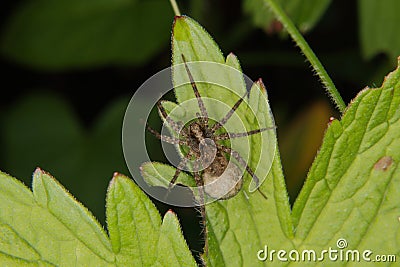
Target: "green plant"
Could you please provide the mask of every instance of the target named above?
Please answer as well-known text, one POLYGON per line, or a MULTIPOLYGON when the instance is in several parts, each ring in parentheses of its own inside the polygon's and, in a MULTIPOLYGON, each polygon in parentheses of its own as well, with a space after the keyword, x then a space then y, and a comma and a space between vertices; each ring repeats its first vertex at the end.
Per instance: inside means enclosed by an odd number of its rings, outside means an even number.
POLYGON ((8 57, 29 65, 49 70, 59 70, 111 64, 140 64, 159 51, 168 39, 168 30, 169 20, 165 13, 170 11, 167 1, 162 0, 144 1, 99 1, 83 2, 78 0, 68 1, 64 0, 58 1, 49 1, 45 0, 35 1, 28 0, 18 7, 14 15, 8 22, 8 27, 2 38, 1 51, 8 57), (147 21, 147 10, 151 10, 154 19, 147 21), (141 41, 137 40, 139 35, 141 41))
MULTIPOLYGON (((207 206, 210 250, 206 261, 209 266, 234 265, 252 266, 261 263, 257 258, 257 252, 267 246, 272 249, 289 251, 293 249, 314 249, 319 251, 336 246, 336 240, 343 238, 348 241, 348 249, 371 250, 377 254, 391 254, 399 257, 400 213, 400 170, 398 166, 400 159, 400 69, 388 75, 380 88, 362 90, 346 109, 341 119, 330 122, 320 150, 311 168, 306 182, 291 212, 289 204, 278 150, 276 150, 271 170, 261 188, 269 197, 268 201, 253 192, 248 199, 243 191, 229 201, 217 201, 207 206)), ((107 195, 107 224, 109 237, 86 209, 72 198, 51 176, 38 169, 34 174, 32 192, 15 179, 5 174, 1 174, 0 185, 0 218, 1 224, 0 259, 7 264, 32 265, 36 264, 53 265, 89 264, 94 265, 143 265, 194 266, 195 264, 182 236, 177 219, 171 211, 166 214, 163 221, 152 203, 130 179, 118 174, 111 181, 107 195)), ((219 49, 210 37, 197 23, 186 17, 178 17, 175 26, 173 39, 179 43, 174 48, 198 60, 206 60, 241 68, 233 54, 224 59, 219 49)), ((168 175, 174 171, 169 165, 152 165, 168 175)), ((252 152, 250 164, 255 164, 261 152, 260 148, 252 152)), ((270 119, 265 107, 259 111, 265 121, 270 119)), ((183 94, 177 96, 178 102, 192 96, 183 94)), ((252 147, 256 147, 257 139, 251 139, 252 147)), ((236 101, 231 96, 227 95, 227 101, 236 101)))
POLYGON ((109 236, 87 209, 79 203, 52 177, 38 168, 33 175, 32 192, 17 180, 1 172, 1 241, 0 246, 1 250, 0 259, 2 265, 19 266, 28 266, 32 265, 53 266, 59 265, 100 266, 116 265, 125 266, 131 265, 138 266, 145 266, 164 265, 175 266, 179 265, 194 266, 194 261, 183 238, 177 218, 172 211, 167 213, 162 221, 156 208, 144 193, 128 178, 116 173, 111 181, 107 194, 107 228, 109 236))

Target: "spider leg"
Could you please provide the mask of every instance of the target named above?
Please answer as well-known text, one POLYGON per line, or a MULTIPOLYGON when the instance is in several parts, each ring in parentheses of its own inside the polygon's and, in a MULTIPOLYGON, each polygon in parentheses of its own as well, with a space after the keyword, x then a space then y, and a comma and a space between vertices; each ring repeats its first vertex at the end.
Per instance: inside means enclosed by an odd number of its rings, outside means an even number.
MULTIPOLYGON (((204 252, 207 258, 208 254, 208 234, 206 222, 206 215, 205 202, 204 181, 202 180, 200 175, 198 171, 196 171, 195 170, 194 175, 195 180, 198 190, 199 188, 199 203, 198 203, 200 211, 201 217, 201 221, 204 233, 204 242, 205 240, 204 248, 204 252)), ((196 162, 194 168, 197 170, 199 169, 198 162, 196 162)))
POLYGON ((261 188, 257 188, 257 189, 264 199, 265 198, 267 201, 268 199, 268 197, 259 189, 261 188))
POLYGON ((244 99, 249 93, 250 92, 246 91, 245 95, 237 101, 231 109, 225 116, 224 118, 223 118, 218 122, 214 124, 211 130, 212 134, 213 133, 220 128, 229 120, 236 110, 240 105, 243 101, 244 99))
POLYGON ((189 159, 193 154, 190 150, 189 152, 180 162, 177 167, 173 177, 169 183, 167 195, 169 194, 173 186, 174 186, 177 179, 182 170, 186 165, 189 159))
POLYGON ((188 74, 191 85, 197 100, 198 104, 199 107, 204 121, 204 125, 207 126, 208 124, 208 114, 203 101, 199 93, 196 83, 195 83, 192 75, 186 62, 186 60, 183 54, 181 54, 187 74, 188 74))
POLYGON ((182 127, 181 122, 176 122, 169 116, 164 108, 161 103, 161 101, 160 99, 157 103, 158 110, 159 110, 164 120, 168 121, 167 122, 172 128, 175 132, 179 134, 180 130, 182 127))
POLYGON ((225 140, 235 138, 243 137, 256 134, 259 133, 269 130, 275 129, 277 127, 273 126, 275 127, 269 127, 253 130, 247 132, 239 133, 223 133, 215 137, 215 140, 225 140))
POLYGON ((186 145, 187 143, 186 141, 178 139, 174 137, 166 136, 161 134, 149 126, 147 122, 146 123, 146 127, 149 132, 153 134, 156 138, 160 139, 160 140, 168 143, 178 145, 176 144, 182 145, 186 145))
POLYGON ((226 153, 228 153, 236 159, 242 167, 246 169, 246 170, 252 177, 252 178, 258 187, 259 183, 259 179, 252 170, 247 163, 239 153, 235 150, 222 145, 217 144, 218 149, 220 149, 226 153))

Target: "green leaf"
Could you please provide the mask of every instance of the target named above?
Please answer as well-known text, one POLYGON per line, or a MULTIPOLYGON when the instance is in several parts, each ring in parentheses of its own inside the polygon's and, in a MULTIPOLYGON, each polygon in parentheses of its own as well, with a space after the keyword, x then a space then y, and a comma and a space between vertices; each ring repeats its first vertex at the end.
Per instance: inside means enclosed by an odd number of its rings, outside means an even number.
POLYGON ((79 68, 110 64, 140 64, 144 62, 168 44, 168 36, 172 11, 169 5, 168 1, 160 0, 139 1, 135 0, 119 0, 115 1, 99 0, 94 1, 68 0, 51 1, 43 0, 29 0, 23 2, 9 20, 1 42, 1 50, 3 54, 21 63, 45 69, 60 69, 79 68))
POLYGON ((253 195, 247 195, 242 191, 232 199, 214 202, 206 206, 208 218, 207 225, 209 227, 210 237, 209 261, 211 266, 220 266, 222 263, 227 266, 237 265, 240 266, 253 266, 261 263, 257 258, 257 251, 264 248, 264 244, 274 248, 284 249, 288 251, 294 248, 289 238, 293 237, 293 230, 291 221, 289 204, 278 154, 276 154, 273 166, 266 180, 260 188, 268 197, 267 201, 258 192, 254 192, 253 195), (213 243, 211 238, 216 238, 213 243))
POLYGON ((178 219, 175 214, 170 209, 164 217, 163 222, 161 226, 161 232, 158 245, 157 256, 157 262, 159 266, 197 266, 187 246, 182 234, 178 219))
MULTIPOLYGON (((182 54, 186 59, 196 82, 199 93, 202 97, 209 116, 216 121, 221 119, 229 112, 231 108, 246 91, 245 83, 238 60, 233 54, 229 54, 225 60, 218 47, 206 31, 196 22, 189 18, 184 16, 175 18, 172 42, 173 79, 177 101, 185 112, 183 117, 178 120, 186 122, 191 118, 196 117, 195 113, 200 111, 192 88, 189 82, 187 70, 182 67, 183 63, 182 54)), ((274 123, 263 84, 259 81, 253 85, 248 99, 236 110, 235 114, 224 126, 228 132, 244 132, 265 127, 274 127, 274 123)), ((261 179, 265 178, 272 163, 276 146, 276 137, 274 131, 267 131, 260 135, 252 135, 250 144, 242 137, 242 141, 230 140, 243 158, 252 157, 249 167, 258 168, 261 179), (262 160, 265 164, 257 164, 262 160), (262 142, 262 146, 258 145, 262 142)), ((177 111, 175 115, 180 115, 177 111)))
POLYGON ((312 166, 306 182, 293 208, 293 215, 299 247, 303 247, 312 245, 317 248, 332 246, 340 238, 345 238, 349 244, 348 248, 361 250, 370 249, 376 254, 389 254, 400 255, 399 243, 400 229, 399 219, 400 209, 400 169, 397 165, 400 161, 400 70, 398 69, 387 76, 381 88, 375 89, 366 89, 360 92, 348 108, 341 121, 334 120, 328 128, 320 151, 312 166))
MULTIPOLYGON (((277 0, 289 16, 300 30, 300 31, 305 32, 310 31, 316 24, 322 16, 330 4, 331 0, 277 0)), ((274 31, 273 26, 274 16, 269 10, 267 6, 265 5, 263 0, 245 0, 243 8, 246 12, 252 16, 253 23, 257 26, 270 31, 274 31)))
POLYGON ((21 263, 30 264, 43 264, 49 266, 62 265, 66 266, 79 265, 91 265, 104 266, 111 265, 115 259, 111 249, 111 245, 105 232, 89 211, 79 203, 53 178, 37 168, 33 177, 33 193, 19 181, 3 173, 0 173, 0 223, 1 227, 0 254, 0 261, 6 260, 17 264, 21 263))
POLYGON ((107 220, 110 237, 113 250, 116 254, 116 261, 118 265, 123 266, 196 266, 195 262, 183 238, 181 230, 176 216, 171 212, 167 213, 162 223, 160 216, 155 206, 149 199, 129 178, 116 174, 110 184, 107 196, 107 220))
POLYGON ((397 58, 400 54, 400 36, 398 32, 398 26, 400 23, 400 17, 398 11, 400 8, 400 2, 396 0, 375 1, 371 0, 359 0, 358 4, 360 32, 360 40, 364 57, 368 59, 382 52, 388 54, 390 58, 397 58))
MULTIPOLYGON (((168 187, 169 183, 169 180, 165 178, 170 177, 170 181, 174 175, 176 169, 169 165, 161 163, 155 162, 146 162, 141 165, 140 170, 141 168, 141 173, 146 182, 151 186, 159 186, 168 187)), ((195 187, 196 185, 193 177, 189 175, 184 172, 181 172, 176 181, 177 185, 179 183, 188 186, 195 187)))
MULTIPOLYGON (((252 266, 258 263, 256 252, 263 247, 264 241, 282 248, 288 248, 292 247, 287 237, 293 236, 289 205, 281 168, 279 156, 275 148, 276 136, 274 131, 267 131, 262 137, 255 135, 249 139, 251 148, 249 164, 253 169, 257 168, 265 176, 259 175, 267 180, 261 185, 261 190, 270 197, 267 201, 259 192, 250 193, 248 189, 251 179, 249 175, 244 175, 245 185, 239 193, 229 200, 214 202, 206 206, 207 218, 207 226, 209 234, 209 248, 207 260, 210 266, 252 266), (272 168, 269 173, 268 161, 272 162, 272 168), (259 161, 263 162, 258 165, 259 161)), ((211 61, 226 65, 227 73, 222 70, 214 74, 221 78, 224 85, 233 91, 229 91, 210 85, 197 84, 201 96, 219 100, 231 107, 246 90, 237 58, 231 53, 225 61, 217 46, 204 29, 188 17, 176 17, 173 31, 173 78, 176 85, 181 77, 187 77, 188 73, 179 69, 177 64, 182 63, 182 53, 188 61, 211 61), (233 68, 240 71, 233 75, 228 69, 233 68)), ((269 106, 266 100, 266 91, 261 81, 259 81, 253 85, 247 104, 242 104, 236 111, 241 122, 250 130, 274 125, 269 106)), ((181 105, 194 97, 193 91, 189 84, 175 90, 178 101, 181 105)), ((211 72, 207 72, 207 68, 200 68, 198 72, 193 66, 192 70, 195 80, 203 75, 205 80, 215 78, 211 72)), ((218 106, 205 105, 208 111, 213 111, 219 114, 226 114, 226 111, 218 113, 218 106)), ((187 108, 187 112, 193 112, 187 108)), ((243 143, 247 143, 246 138, 243 143)))
POLYGON ((72 197, 53 177, 38 168, 33 175, 33 193, 18 180, 0 172, 0 263, 12 266, 119 266, 197 266, 191 254, 183 237, 178 220, 173 212, 169 211, 165 216, 163 221, 154 205, 144 193, 128 178, 119 174, 115 174, 108 191, 107 198, 107 221, 110 238, 89 211, 72 197))
MULTIPOLYGON (((349 249, 357 249, 361 252, 370 249, 375 254, 390 254, 400 256, 398 241, 400 230, 399 218, 400 210, 399 194, 400 174, 397 165, 400 159, 400 70, 396 70, 386 78, 384 85, 378 89, 368 89, 361 92, 347 109, 341 121, 335 120, 331 123, 325 135, 322 147, 310 170, 306 183, 291 213, 281 167, 279 152, 275 150, 271 169, 267 174, 267 178, 260 188, 268 197, 266 201, 259 192, 249 193, 246 186, 233 198, 226 200, 220 200, 206 205, 209 251, 204 257, 209 266, 233 265, 246 266, 253 266, 261 263, 257 258, 257 252, 264 248, 289 251, 296 248, 300 253, 304 250, 312 249, 320 253, 323 249, 336 248, 338 239, 345 238, 349 249)), ((222 54, 207 33, 196 23, 186 17, 177 17, 173 28, 173 77, 175 85, 182 83, 181 77, 188 74, 178 68, 183 54, 188 62, 210 60, 222 64, 226 62, 239 67, 234 57, 229 60, 221 60, 222 54)), ((254 84, 247 104, 254 108, 254 114, 249 116, 246 108, 236 110, 241 120, 250 128, 257 126, 251 118, 258 118, 260 124, 269 125, 273 120, 270 114, 269 105, 260 101, 265 91, 262 81, 254 84)), ((229 105, 237 100, 237 94, 219 91, 213 86, 198 85, 200 94, 212 98, 223 99, 229 105)), ((249 164, 253 169, 259 159, 268 156, 259 153, 270 151, 271 147, 263 147, 256 135, 249 139, 251 146, 249 164)), ((180 106, 195 97, 190 86, 185 85, 187 90, 177 87, 175 91, 180 106)), ((191 68, 195 81, 198 77, 205 79, 210 75, 204 67, 199 70, 191 68)), ((234 88, 237 92, 243 90, 242 84, 235 79, 234 88)), ((264 263, 280 265, 279 261, 269 259, 264 263)), ((244 175, 245 184, 249 184, 249 177, 244 175)), ((269 135, 269 140, 271 144, 276 137, 269 135)), ((217 76, 223 76, 227 73, 217 72, 217 76)), ((330 260, 325 256, 325 263, 330 260)), ((194 110, 199 109, 193 105, 194 110)))

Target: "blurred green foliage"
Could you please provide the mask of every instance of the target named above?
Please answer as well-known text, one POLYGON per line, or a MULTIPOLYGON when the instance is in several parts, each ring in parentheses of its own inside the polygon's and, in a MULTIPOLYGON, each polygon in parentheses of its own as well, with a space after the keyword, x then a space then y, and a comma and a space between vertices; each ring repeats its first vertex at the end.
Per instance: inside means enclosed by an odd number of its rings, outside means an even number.
POLYGON ((296 115, 291 123, 281 130, 280 141, 280 150, 282 163, 285 167, 284 171, 285 171, 286 182, 290 199, 294 200, 303 185, 303 183, 309 169, 322 142, 323 136, 329 122, 328 118, 334 113, 332 109, 326 101, 316 101, 310 106, 296 115))
POLYGON ((60 181, 64 185, 98 216, 100 220, 104 221, 104 194, 109 182, 109 177, 116 171, 128 173, 124 161, 121 146, 122 122, 128 99, 117 99, 105 109, 91 129, 86 129, 66 101, 54 94, 36 93, 25 97, 7 110, 1 121, 3 129, 0 135, 3 142, 2 151, 4 157, 1 168, 6 170, 11 174, 20 178, 28 185, 31 181, 30 175, 36 167, 40 167, 57 175, 60 181))
MULTIPOLYGON (((122 120, 128 100, 127 95, 132 95, 135 88, 156 72, 170 65, 170 36, 173 13, 168 0, 56 0, 21 0, 17 2, 9 1, 11 8, 3 11, 0 38, 1 67, 3 77, 0 118, 0 169, 20 178, 29 185, 30 175, 37 165, 50 172, 100 219, 104 220, 104 194, 111 174, 115 171, 129 174, 122 155, 121 136, 122 120), (50 91, 37 90, 36 84, 45 84, 50 91), (109 83, 102 84, 106 76, 113 77, 109 83), (90 124, 81 119, 89 113, 90 124), (98 104, 101 95, 108 100, 98 104), (87 82, 82 77, 91 77, 87 82)), ((224 51, 233 51, 241 60, 244 73, 256 78, 261 76, 266 84, 277 126, 278 144, 281 149, 283 166, 292 200, 296 196, 319 145, 330 116, 336 114, 326 106, 327 100, 320 85, 290 40, 274 33, 281 30, 260 0, 231 1, 192 0, 178 2, 182 12, 192 16, 214 36, 224 51), (325 104, 313 104, 322 98, 325 104)), ((393 68, 400 53, 400 41, 399 0, 372 1, 289 0, 284 2, 289 13, 301 30, 307 31, 306 39, 325 65, 347 102, 354 97, 359 90, 367 85, 380 84, 384 75, 393 68)), ((150 144, 153 156, 159 148, 150 144)))
POLYGON ((399 55, 400 57, 400 17, 399 13, 400 7, 400 1, 396 0, 384 0, 380 1, 368 0, 358 0, 359 7, 358 11, 360 30, 360 41, 362 48, 363 55, 367 58, 371 58, 379 53, 387 53, 394 63, 399 55))
POLYGON ((167 0, 119 0, 115 1, 105 0, 60 0, 56 1, 42 0, 29 0, 24 2, 12 15, 2 36, 1 51, 9 57, 19 62, 33 66, 52 70, 56 69, 79 68, 91 67, 106 64, 142 64, 159 51, 169 39, 170 27, 170 21, 173 13, 167 0))
MULTIPOLYGON (((278 0, 279 3, 299 29, 303 32, 306 32, 312 29, 324 13, 332 0, 305 0, 301 1, 297 0, 278 0)), ((282 30, 282 27, 273 22, 275 21, 274 15, 270 12, 268 7, 263 0, 244 0, 244 7, 245 11, 252 15, 254 25, 273 32, 282 30)))

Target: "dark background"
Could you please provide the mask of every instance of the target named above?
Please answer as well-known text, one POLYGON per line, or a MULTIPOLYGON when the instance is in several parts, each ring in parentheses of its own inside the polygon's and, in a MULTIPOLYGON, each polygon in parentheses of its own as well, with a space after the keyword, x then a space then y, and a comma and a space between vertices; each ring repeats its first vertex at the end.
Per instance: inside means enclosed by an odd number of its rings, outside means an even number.
MULTIPOLYGON (((0 32, 2 52, 0 57, 1 87, 0 169, 22 180, 29 186, 34 167, 39 166, 52 174, 81 201, 87 206, 104 225, 104 201, 107 185, 114 171, 129 175, 122 156, 121 139, 121 125, 125 107, 133 93, 147 78, 170 65, 170 31, 173 19, 172 8, 161 11, 164 30, 158 47, 143 59, 130 62, 111 60, 89 64, 50 67, 15 55, 24 55, 23 51, 14 45, 12 54, 6 38, 13 15, 29 1, 20 0, 16 1, 1 1, 0 32)), ((324 131, 331 116, 340 117, 309 65, 290 39, 278 32, 272 33, 253 26, 250 15, 244 14, 241 1, 224 0, 220 1, 203 1, 202 5, 194 1, 180 1, 181 11, 197 20, 213 37, 225 55, 232 51, 238 56, 244 72, 253 79, 262 78, 267 87, 269 98, 278 128, 278 141, 291 200, 295 199, 322 139, 324 131)), ((362 54, 359 33, 359 22, 357 1, 333 1, 315 27, 305 37, 328 71, 346 103, 350 102, 360 90, 367 86, 379 86, 385 73, 393 69, 395 60, 382 53, 366 59, 362 54)), ((200 230, 198 223, 198 216, 194 210, 172 207, 178 213, 186 236, 193 251, 201 251, 200 230)), ((157 160, 163 160, 158 144, 150 145, 150 150, 157 160)), ((145 42, 139 31, 132 43, 145 42)), ((170 207, 157 203, 162 215, 170 207)), ((158 20, 150 9, 147 20, 158 20)), ((161 123, 154 115, 152 125, 161 123)), ((40 39, 40 29, 37 33, 40 39)))

